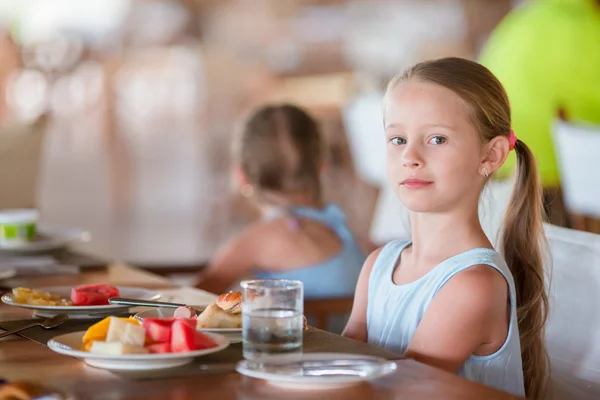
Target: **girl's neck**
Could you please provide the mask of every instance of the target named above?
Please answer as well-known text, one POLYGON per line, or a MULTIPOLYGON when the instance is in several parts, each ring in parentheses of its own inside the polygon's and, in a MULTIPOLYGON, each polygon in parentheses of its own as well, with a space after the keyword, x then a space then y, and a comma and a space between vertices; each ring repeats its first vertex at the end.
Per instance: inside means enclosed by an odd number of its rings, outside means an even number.
POLYGON ((297 207, 306 207, 319 209, 323 207, 323 203, 321 199, 309 193, 299 192, 298 193, 284 194, 271 194, 263 201, 258 205, 262 215, 271 215, 278 210, 282 208, 297 207))
POLYGON ((474 211, 456 210, 444 213, 411 213, 412 245, 409 252, 411 260, 416 263, 436 264, 447 258, 476 247, 492 247, 480 224, 478 213, 474 211))

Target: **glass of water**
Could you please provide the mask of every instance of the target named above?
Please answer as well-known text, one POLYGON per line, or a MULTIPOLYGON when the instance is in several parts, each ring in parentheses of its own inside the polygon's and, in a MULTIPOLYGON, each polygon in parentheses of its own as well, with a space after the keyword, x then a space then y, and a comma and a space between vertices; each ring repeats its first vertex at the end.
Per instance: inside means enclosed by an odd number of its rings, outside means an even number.
POLYGON ((250 280, 241 282, 243 294, 242 310, 243 354, 245 359, 255 359, 274 354, 289 353, 302 353, 303 325, 303 282, 293 280, 250 280))

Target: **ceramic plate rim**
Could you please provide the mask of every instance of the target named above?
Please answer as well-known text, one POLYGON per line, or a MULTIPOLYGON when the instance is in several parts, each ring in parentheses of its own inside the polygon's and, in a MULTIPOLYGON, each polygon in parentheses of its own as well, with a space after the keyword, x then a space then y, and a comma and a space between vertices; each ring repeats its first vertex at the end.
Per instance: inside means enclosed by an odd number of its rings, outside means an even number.
POLYGON ((323 376, 288 375, 264 372, 249 369, 244 366, 246 362, 254 360, 242 360, 236 366, 236 371, 243 375, 258 379, 262 379, 270 382, 313 385, 321 385, 325 386, 329 385, 346 384, 367 381, 381 378, 390 374, 397 370, 397 367, 393 361, 381 357, 366 355, 347 353, 317 352, 313 353, 306 353, 286 355, 276 355, 271 359, 275 362, 278 358, 284 359, 289 357, 291 360, 297 358, 301 359, 308 356, 316 356, 320 360, 327 360, 343 358, 348 360, 353 358, 360 359, 370 358, 374 360, 383 360, 395 365, 388 372, 376 374, 367 377, 353 376, 341 376, 337 377, 323 376))
MULTIPOLYGON (((107 305, 73 306, 59 306, 39 305, 18 303, 13 300, 11 291, 2 295, 1 300, 3 303, 8 305, 30 309, 46 311, 55 311, 74 312, 79 311, 83 312, 88 311, 98 311, 98 312, 132 308, 128 305, 115 305, 111 304, 107 305)), ((152 293, 152 295, 139 300, 156 300, 162 297, 160 293, 152 290, 138 287, 116 285, 115 287, 120 291, 124 289, 127 290, 143 290, 149 294, 152 293)), ((63 285, 65 286, 54 286, 36 287, 31 289, 52 292, 52 290, 62 290, 71 289, 76 286, 63 285)))
POLYGON ((0 269, 0 280, 9 279, 14 277, 17 275, 17 271, 16 268, 4 268, 0 269))
POLYGON ((79 337, 80 342, 86 331, 78 331, 55 336, 47 342, 47 347, 57 353, 82 359, 104 360, 119 361, 125 362, 130 361, 158 361, 193 358, 221 351, 229 346, 230 342, 228 338, 222 335, 214 334, 209 334, 210 337, 217 340, 220 344, 212 348, 179 353, 145 354, 109 355, 92 353, 80 350, 76 350, 72 347, 59 342, 60 338, 68 336, 79 337))

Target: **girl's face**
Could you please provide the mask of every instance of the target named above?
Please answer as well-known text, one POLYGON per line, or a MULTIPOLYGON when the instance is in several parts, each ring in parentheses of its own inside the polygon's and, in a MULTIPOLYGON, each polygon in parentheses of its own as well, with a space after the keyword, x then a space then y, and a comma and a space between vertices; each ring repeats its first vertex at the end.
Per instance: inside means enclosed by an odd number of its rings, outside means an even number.
POLYGON ((388 95, 384 110, 385 133, 387 144, 387 170, 388 178, 396 194, 409 210, 416 212, 444 212, 464 204, 477 202, 484 183, 484 178, 481 174, 482 146, 477 130, 469 118, 469 110, 465 102, 457 95, 450 90, 436 84, 409 80, 397 85, 388 95))

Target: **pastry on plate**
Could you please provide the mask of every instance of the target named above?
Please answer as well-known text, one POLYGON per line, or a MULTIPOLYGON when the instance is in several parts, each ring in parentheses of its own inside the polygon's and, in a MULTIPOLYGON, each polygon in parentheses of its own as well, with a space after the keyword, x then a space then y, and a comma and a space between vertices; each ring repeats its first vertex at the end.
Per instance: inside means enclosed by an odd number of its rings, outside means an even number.
POLYGON ((197 318, 197 328, 216 328, 221 329, 242 328, 241 307, 242 296, 240 292, 230 292, 225 294, 220 295, 215 302, 210 304, 197 318))

